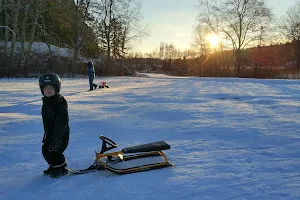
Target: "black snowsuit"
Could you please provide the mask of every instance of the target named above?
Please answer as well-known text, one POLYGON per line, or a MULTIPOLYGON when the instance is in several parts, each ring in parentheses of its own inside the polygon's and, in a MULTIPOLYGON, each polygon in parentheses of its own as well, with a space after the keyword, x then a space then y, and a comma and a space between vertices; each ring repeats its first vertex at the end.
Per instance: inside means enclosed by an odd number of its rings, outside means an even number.
POLYGON ((68 106, 66 100, 59 93, 51 97, 43 97, 42 114, 44 129, 44 133, 42 151, 43 155, 49 166, 56 167, 62 167, 66 165, 65 158, 63 153, 68 146, 70 130, 69 125, 68 106))

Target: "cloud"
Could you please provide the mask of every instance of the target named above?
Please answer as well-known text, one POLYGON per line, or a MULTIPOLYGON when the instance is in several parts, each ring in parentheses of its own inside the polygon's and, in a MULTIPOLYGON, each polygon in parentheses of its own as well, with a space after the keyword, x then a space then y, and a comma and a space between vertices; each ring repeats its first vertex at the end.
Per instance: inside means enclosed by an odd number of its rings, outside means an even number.
POLYGON ((166 27, 169 28, 173 28, 173 25, 169 24, 167 24, 166 27))

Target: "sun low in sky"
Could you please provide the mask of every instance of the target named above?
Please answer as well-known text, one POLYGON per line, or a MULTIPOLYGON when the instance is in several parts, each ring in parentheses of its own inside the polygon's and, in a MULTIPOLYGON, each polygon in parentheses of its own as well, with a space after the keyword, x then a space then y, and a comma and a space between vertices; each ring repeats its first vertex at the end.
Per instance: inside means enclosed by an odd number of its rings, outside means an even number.
POLYGON ((209 43, 211 48, 217 48, 217 47, 219 44, 219 39, 218 35, 214 34, 209 34, 206 38, 206 39, 209 43))

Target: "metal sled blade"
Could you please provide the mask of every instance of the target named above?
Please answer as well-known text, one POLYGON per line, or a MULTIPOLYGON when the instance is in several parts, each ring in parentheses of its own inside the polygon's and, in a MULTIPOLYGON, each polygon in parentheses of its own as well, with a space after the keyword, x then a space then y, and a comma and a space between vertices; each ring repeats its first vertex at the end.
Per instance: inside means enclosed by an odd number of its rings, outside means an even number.
POLYGON ((163 153, 164 152, 157 151, 153 151, 155 152, 150 152, 137 154, 129 155, 123 157, 123 162, 113 163, 114 164, 107 163, 107 169, 115 173, 122 174, 134 173, 136 172, 145 171, 149 170, 162 168, 172 166, 168 161, 168 160, 163 153))
POLYGON ((98 171, 98 169, 89 169, 79 170, 70 168, 66 168, 68 171, 69 172, 76 175, 81 174, 83 174, 93 172, 98 171))
POLYGON ((102 158, 109 156, 111 156, 123 153, 124 152, 117 152, 105 154, 100 155, 98 158, 99 163, 106 169, 112 172, 120 174, 125 174, 156 169, 172 166, 168 161, 167 157, 165 155, 162 151, 152 151, 150 152, 141 153, 123 156, 123 159, 116 162, 104 162, 102 158))

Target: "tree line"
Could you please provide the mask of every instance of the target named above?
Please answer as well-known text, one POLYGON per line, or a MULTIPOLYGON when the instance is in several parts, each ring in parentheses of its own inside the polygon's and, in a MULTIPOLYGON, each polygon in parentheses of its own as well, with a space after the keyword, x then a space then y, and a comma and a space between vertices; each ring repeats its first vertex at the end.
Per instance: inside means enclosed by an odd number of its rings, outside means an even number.
POLYGON ((80 70, 80 65, 83 61, 82 58, 93 58, 100 61, 103 67, 111 65, 113 60, 118 60, 120 66, 133 40, 138 39, 146 35, 147 27, 140 26, 141 14, 141 2, 137 0, 60 0, 56 1, 50 0, 0 0, 0 77, 24 76, 26 77, 31 73, 50 71, 57 67, 58 62, 66 58, 56 58, 57 62, 50 64, 54 57, 51 46, 52 45, 72 50, 72 56, 62 64, 66 66, 64 72, 75 75, 80 70), (39 55, 39 60, 35 59, 34 53, 32 50, 34 42, 41 42, 46 43, 50 52, 43 56, 39 55))

